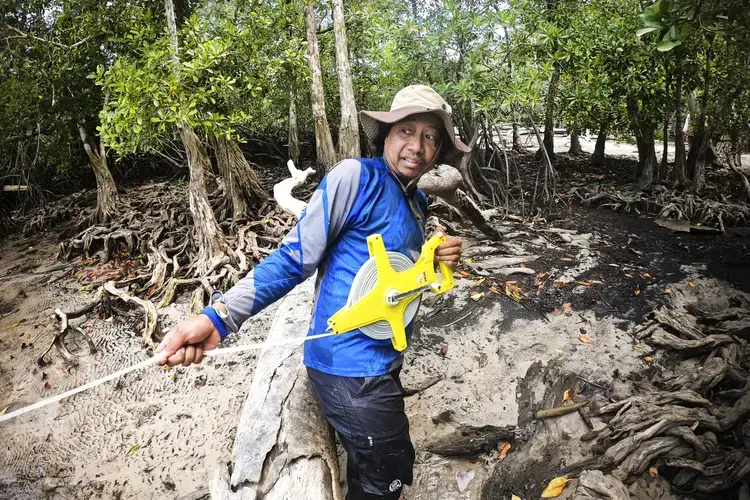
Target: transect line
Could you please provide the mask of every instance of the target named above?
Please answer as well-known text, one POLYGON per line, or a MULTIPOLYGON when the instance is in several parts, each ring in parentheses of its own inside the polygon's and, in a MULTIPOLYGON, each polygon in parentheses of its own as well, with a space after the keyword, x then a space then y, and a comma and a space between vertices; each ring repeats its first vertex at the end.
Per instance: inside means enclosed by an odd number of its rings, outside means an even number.
MULTIPOLYGON (((54 396, 44 399, 33 404, 0 416, 0 423, 51 404, 118 378, 129 373, 154 364, 158 356, 154 356, 129 367, 125 368, 106 376, 90 382, 84 385, 54 396)), ((336 334, 333 333, 325 333, 303 337, 299 337, 271 342, 257 343, 204 351, 205 356, 217 356, 236 353, 289 344, 298 343, 303 343, 312 340, 328 337, 336 334)))

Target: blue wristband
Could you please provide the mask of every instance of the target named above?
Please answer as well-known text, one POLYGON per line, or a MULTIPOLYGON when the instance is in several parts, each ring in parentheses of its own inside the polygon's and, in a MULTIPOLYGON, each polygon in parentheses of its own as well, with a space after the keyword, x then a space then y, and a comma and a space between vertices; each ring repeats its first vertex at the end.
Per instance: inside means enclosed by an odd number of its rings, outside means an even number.
POLYGON ((211 321, 219 333, 221 340, 224 340, 229 333, 226 328, 222 320, 219 316, 217 312, 214 308, 210 306, 206 306, 201 313, 207 316, 211 321))

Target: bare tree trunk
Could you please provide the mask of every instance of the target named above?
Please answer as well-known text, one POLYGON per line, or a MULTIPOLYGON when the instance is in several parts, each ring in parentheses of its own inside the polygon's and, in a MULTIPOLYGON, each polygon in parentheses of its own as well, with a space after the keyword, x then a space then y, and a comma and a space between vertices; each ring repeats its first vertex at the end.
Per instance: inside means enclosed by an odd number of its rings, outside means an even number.
POLYGON ((359 145, 359 131, 355 99, 348 53, 347 40, 343 4, 343 0, 333 0, 333 16, 335 37, 336 57, 341 107, 341 118, 338 148, 339 158, 357 158, 362 157, 359 145))
MULTIPOLYGON (((663 149, 661 162, 656 177, 655 182, 666 181, 668 177, 668 136, 670 112, 669 106, 665 103, 663 130, 663 149)), ((665 92, 666 102, 668 102, 672 75, 667 66, 666 71, 666 85, 665 92)))
POLYGON ((579 155, 583 153, 582 147, 580 141, 579 134, 578 130, 574 128, 571 133, 571 140, 569 149, 568 153, 572 155, 579 155))
POLYGON ((654 180, 654 174, 657 167, 657 163, 655 151, 654 134, 655 127, 648 127, 644 130, 642 129, 638 147, 639 151, 639 162, 641 170, 638 181, 638 188, 642 190, 650 189, 654 180))
POLYGON ((682 112, 681 92, 682 90, 682 69, 680 61, 678 60, 675 94, 675 152, 674 171, 676 183, 680 186, 688 186, 688 181, 686 175, 686 156, 683 127, 684 123, 682 112))
POLYGON ((688 177, 694 179, 696 176, 695 170, 698 157, 701 153, 701 146, 704 142, 704 136, 706 132, 706 127, 705 125, 707 113, 710 87, 711 65, 711 52, 709 48, 706 52, 706 62, 704 72, 704 88, 701 100, 701 110, 696 131, 692 139, 687 159, 687 169, 688 177))
POLYGON ((410 3, 414 20, 418 20, 418 0, 410 0, 410 3))
POLYGON ((262 187, 256 173, 244 156, 237 142, 223 136, 215 137, 215 146, 218 167, 225 184, 225 198, 234 218, 241 218, 249 214, 247 210, 265 199, 269 196, 262 187))
POLYGON ((637 143, 639 158, 637 177, 638 175, 638 181, 637 185, 640 190, 645 190, 649 189, 653 183, 654 174, 657 164, 654 143, 654 133, 656 125, 648 121, 641 119, 638 101, 628 96, 626 103, 628 112, 631 118, 633 130, 637 143))
POLYGON ((600 166, 604 165, 605 157, 606 131, 607 127, 607 123, 603 123, 600 128, 595 145, 595 149, 590 161, 592 166, 600 166))
POLYGON ((521 152, 523 148, 521 141, 520 136, 518 125, 515 113, 513 114, 512 135, 512 150, 515 152, 521 152))
POLYGON ((293 85, 290 93, 289 116, 288 147, 290 159, 297 165, 299 165, 300 153, 297 119, 296 100, 296 93, 293 85))
MULTIPOLYGON (((205 181, 205 173, 210 171, 210 162, 206 151, 190 125, 183 121, 178 126, 181 139, 186 151, 190 175, 190 180, 188 190, 190 211, 194 222, 194 244, 198 252, 198 258, 195 264, 195 275, 204 276, 224 262, 228 262, 230 253, 228 244, 217 222, 208 199, 205 181)), ((170 40, 173 62, 173 70, 179 82, 180 73, 179 48, 177 37, 177 28, 172 0, 165 0, 166 17, 170 34, 170 40)))
POLYGON ((100 137, 98 149, 82 125, 80 123, 78 127, 80 138, 83 144, 96 178, 97 190, 97 206, 93 216, 92 223, 105 223, 112 219, 118 212, 117 206, 119 201, 116 185, 107 164, 105 146, 103 141, 100 137))
POLYGON ((557 162, 554 151, 554 126, 555 100, 560 74, 558 68, 555 66, 549 85, 547 95, 545 99, 545 126, 543 142, 548 157, 553 165, 557 162))
POLYGON ((701 136, 701 142, 691 147, 691 153, 694 146, 697 150, 695 160, 695 165, 690 192, 694 194, 699 194, 703 192, 705 188, 705 173, 708 166, 710 166, 714 158, 714 155, 711 146, 711 138, 716 126, 715 122, 712 122, 709 127, 705 130, 701 136))
POLYGON ((326 114, 324 90, 322 75, 319 58, 319 51, 317 37, 317 23, 315 17, 315 12, 312 0, 308 0, 305 10, 308 46, 308 60, 311 76, 311 92, 312 110, 315 128, 317 164, 325 171, 338 162, 326 114))
MULTIPOLYGON (((523 148, 521 141, 519 132, 517 111, 515 105, 511 104, 511 114, 513 122, 512 125, 512 150, 515 152, 522 152, 523 148)), ((507 49, 510 51, 510 40, 507 27, 503 27, 507 49)), ((513 69, 511 58, 508 56, 507 61, 508 72, 512 75, 513 69)))
POLYGON ((190 180, 188 189, 189 205, 194 224, 194 243, 198 253, 198 259, 196 263, 196 275, 204 276, 220 265, 223 260, 230 254, 230 249, 222 231, 218 224, 209 201, 205 185, 204 173, 210 161, 205 149, 189 124, 182 122, 179 126, 181 140, 186 150, 190 174, 190 180))

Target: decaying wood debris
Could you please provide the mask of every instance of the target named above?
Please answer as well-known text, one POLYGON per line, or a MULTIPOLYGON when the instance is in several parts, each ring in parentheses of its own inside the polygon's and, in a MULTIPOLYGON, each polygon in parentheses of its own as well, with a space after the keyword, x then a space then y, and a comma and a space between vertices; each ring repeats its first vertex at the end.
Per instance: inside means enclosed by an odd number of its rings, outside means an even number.
MULTIPOLYGON (((311 391, 302 361, 302 346, 297 343, 264 348, 253 375, 253 381, 242 411, 233 448, 231 473, 223 466, 213 475, 210 487, 212 498, 220 500, 243 499, 285 499, 299 497, 317 500, 339 500, 341 496, 338 482, 339 476, 336 452, 331 432, 311 391)), ((314 287, 314 276, 302 284, 285 297, 279 307, 267 339, 272 342, 284 338, 303 337, 307 331, 314 287)))
POLYGON ((687 220, 700 225, 717 227, 724 233, 726 226, 746 225, 750 219, 750 209, 746 203, 739 203, 720 194, 717 199, 691 194, 683 191, 667 189, 663 186, 655 186, 650 193, 639 189, 635 185, 615 186, 602 185, 592 188, 588 186, 578 186, 571 188, 567 194, 568 198, 577 199, 584 203, 629 212, 657 214, 660 219, 668 219, 687 220))
POLYGON ((601 470, 617 480, 631 481, 652 467, 669 478, 673 491, 717 498, 738 487, 750 471, 750 369, 747 339, 750 332, 750 312, 743 298, 731 300, 728 308, 720 311, 705 310, 699 305, 689 306, 687 311, 676 311, 664 306, 653 312, 652 319, 633 332, 636 339, 659 347, 667 358, 675 356, 678 362, 673 375, 652 379, 655 390, 599 407, 598 414, 607 425, 582 436, 584 441, 594 440, 599 456, 592 462, 571 465, 565 470, 573 473, 584 468, 601 470))

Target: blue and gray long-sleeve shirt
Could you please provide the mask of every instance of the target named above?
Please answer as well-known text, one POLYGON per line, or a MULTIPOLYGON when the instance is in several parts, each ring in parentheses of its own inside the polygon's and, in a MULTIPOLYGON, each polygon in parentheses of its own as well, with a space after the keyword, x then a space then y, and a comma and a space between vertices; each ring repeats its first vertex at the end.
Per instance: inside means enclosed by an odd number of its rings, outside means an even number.
MULTIPOLYGON (((407 193, 381 156, 380 158, 343 160, 329 171, 316 190, 298 222, 281 243, 280 247, 266 258, 223 296, 229 315, 224 321, 229 331, 236 332, 247 319, 284 296, 297 285, 318 271, 312 315, 308 335, 326 333, 328 319, 346 304, 354 276, 369 257, 366 238, 374 233, 382 235, 386 250, 401 252, 416 261, 424 243, 427 200, 423 192, 407 193)), ((391 340, 375 340, 357 330, 351 332, 306 342, 304 350, 305 366, 333 375, 361 377, 383 375, 401 364, 403 355, 393 348, 391 340)), ((411 333, 413 324, 407 327, 407 338, 411 333)))

